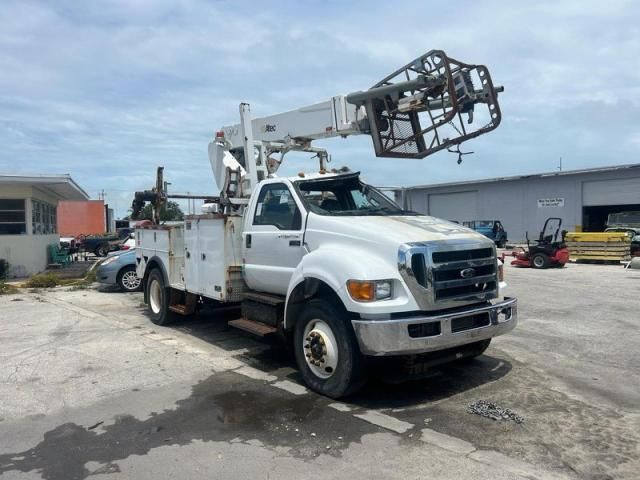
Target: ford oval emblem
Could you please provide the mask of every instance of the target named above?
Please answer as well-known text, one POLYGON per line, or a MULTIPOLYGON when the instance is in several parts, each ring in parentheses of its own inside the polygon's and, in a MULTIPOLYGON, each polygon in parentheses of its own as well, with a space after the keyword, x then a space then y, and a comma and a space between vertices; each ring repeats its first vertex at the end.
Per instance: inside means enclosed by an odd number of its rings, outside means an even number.
POLYGON ((460 271, 460 276, 463 278, 471 278, 475 276, 476 272, 474 268, 466 268, 460 271))

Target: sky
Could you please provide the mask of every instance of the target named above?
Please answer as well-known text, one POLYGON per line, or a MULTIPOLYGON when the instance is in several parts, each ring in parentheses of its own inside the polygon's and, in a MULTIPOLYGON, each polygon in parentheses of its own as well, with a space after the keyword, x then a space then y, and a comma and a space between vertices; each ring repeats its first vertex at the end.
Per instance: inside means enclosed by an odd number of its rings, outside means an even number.
MULTIPOLYGON (((506 87, 500 98, 502 122, 499 128, 464 145, 462 149, 475 151, 457 166, 456 156, 443 151, 419 161, 376 158, 368 136, 326 140, 317 144, 330 150, 334 165, 361 171, 368 182, 380 186, 406 186, 558 170, 560 156, 565 170, 640 162, 640 2, 631 0, 514 2, 510 1, 284 1, 124 0, 83 2, 60 0, 47 2, 0 0, 0 173, 67 173, 95 199, 102 190, 118 217, 126 215, 134 191, 152 187, 157 165, 163 165, 172 191, 212 195, 217 193, 207 156, 207 145, 221 126, 238 123, 238 103, 249 102, 254 117, 276 114, 371 86, 392 71, 431 49, 441 49, 460 61, 488 65, 495 83, 506 87)), ((285 161, 278 174, 285 175, 318 168, 314 160, 293 156, 285 161)))

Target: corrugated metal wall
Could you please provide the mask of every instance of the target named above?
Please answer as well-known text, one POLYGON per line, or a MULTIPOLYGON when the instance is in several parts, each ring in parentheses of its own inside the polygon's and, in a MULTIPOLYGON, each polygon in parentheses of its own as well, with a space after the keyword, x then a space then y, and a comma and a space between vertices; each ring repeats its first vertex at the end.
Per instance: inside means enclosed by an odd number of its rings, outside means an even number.
MULTIPOLYGON (((547 217, 560 217, 563 221, 563 229, 574 231, 582 229, 584 205, 623 205, 640 204, 640 167, 619 170, 588 172, 557 175, 535 175, 510 180, 446 185, 405 190, 407 205, 412 210, 450 220, 501 220, 509 234, 509 240, 516 242, 524 240, 527 230, 531 239, 536 237, 547 217), (473 199, 461 192, 477 192, 473 199)), ((400 193, 395 196, 400 201, 400 193)))

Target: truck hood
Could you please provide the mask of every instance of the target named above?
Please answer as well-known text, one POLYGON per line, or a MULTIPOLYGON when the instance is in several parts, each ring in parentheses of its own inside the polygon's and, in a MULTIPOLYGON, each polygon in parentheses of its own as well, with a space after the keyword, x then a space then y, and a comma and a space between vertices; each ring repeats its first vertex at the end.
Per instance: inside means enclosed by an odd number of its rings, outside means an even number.
POLYGON ((433 217, 421 215, 393 216, 339 216, 319 215, 310 213, 307 223, 307 230, 306 241, 313 247, 314 240, 319 240, 322 236, 326 242, 330 236, 336 239, 348 239, 381 245, 386 245, 395 249, 402 244, 413 242, 424 242, 461 239, 492 245, 494 243, 483 235, 472 230, 455 223, 433 217))

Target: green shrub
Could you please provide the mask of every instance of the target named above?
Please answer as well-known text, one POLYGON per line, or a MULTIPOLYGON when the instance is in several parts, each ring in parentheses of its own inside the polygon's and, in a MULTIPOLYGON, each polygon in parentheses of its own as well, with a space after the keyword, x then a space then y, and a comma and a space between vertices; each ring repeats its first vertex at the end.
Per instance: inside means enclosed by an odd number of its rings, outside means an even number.
POLYGON ((51 273, 45 273, 32 276, 25 284, 26 287, 33 288, 51 288, 56 286, 60 284, 60 280, 55 274, 51 273))

